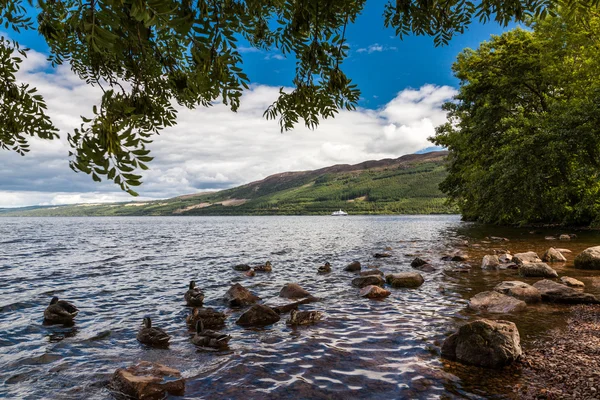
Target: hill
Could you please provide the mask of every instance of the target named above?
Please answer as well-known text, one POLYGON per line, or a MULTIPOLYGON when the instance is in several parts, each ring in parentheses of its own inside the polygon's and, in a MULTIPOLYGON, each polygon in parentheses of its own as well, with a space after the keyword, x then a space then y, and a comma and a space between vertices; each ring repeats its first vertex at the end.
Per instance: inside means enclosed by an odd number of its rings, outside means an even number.
POLYGON ((160 201, 101 204, 85 204, 62 206, 0 210, 0 216, 63 216, 190 215, 281 215, 328 214, 341 208, 351 214, 413 214, 456 213, 457 209, 446 204, 444 196, 437 187, 447 174, 443 165, 447 152, 439 151, 422 154, 405 155, 399 158, 365 162, 354 165, 336 165, 311 171, 288 172, 272 175, 262 180, 223 191, 186 195, 160 201))

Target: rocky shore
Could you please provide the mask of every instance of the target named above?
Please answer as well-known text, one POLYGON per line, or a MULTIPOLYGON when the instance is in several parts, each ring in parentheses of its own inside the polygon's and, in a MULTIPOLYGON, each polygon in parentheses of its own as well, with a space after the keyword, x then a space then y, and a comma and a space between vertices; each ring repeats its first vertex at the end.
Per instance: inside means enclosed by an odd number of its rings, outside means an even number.
POLYGON ((578 305, 573 307, 566 329, 553 329, 547 338, 538 339, 529 346, 520 362, 522 366, 522 384, 515 388, 518 399, 572 399, 583 400, 600 399, 600 305, 578 305))

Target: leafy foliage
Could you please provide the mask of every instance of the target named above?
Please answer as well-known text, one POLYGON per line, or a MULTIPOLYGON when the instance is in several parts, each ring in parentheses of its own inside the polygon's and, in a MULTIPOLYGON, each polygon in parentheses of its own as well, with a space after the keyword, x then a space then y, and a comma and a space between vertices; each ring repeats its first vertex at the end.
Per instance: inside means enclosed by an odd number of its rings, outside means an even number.
MULTIPOLYGON (((302 120, 310 128, 316 127, 320 119, 332 117, 341 109, 354 110, 361 92, 341 68, 349 50, 345 35, 347 26, 353 23, 362 10, 366 0, 201 0, 194 2, 187 0, 42 0, 29 11, 37 13, 37 24, 33 23, 21 0, 0 0, 0 24, 17 32, 23 29, 36 29, 49 45, 51 65, 68 64, 81 79, 103 91, 101 100, 91 115, 83 116, 81 127, 69 134, 71 168, 91 175, 94 180, 110 179, 135 196, 133 188, 141 184, 140 173, 152 159, 146 146, 162 129, 176 124, 177 114, 174 104, 186 107, 208 106, 220 100, 234 111, 238 109, 243 91, 251 83, 242 68, 243 59, 237 45, 242 41, 258 49, 278 49, 286 56, 296 58, 296 72, 291 92, 282 88, 279 97, 264 113, 268 119, 278 119, 282 130, 290 129, 302 120)), ((411 33, 433 35, 436 44, 447 43, 455 34, 462 33, 473 19, 485 21, 491 18, 506 25, 511 19, 521 20, 531 14, 542 16, 559 4, 557 0, 489 1, 472 2, 461 0, 435 2, 419 0, 415 1, 389 1, 384 10, 385 25, 394 28, 399 37, 411 33)), ((45 113, 43 100, 25 86, 14 90, 14 75, 18 61, 9 55, 17 46, 8 47, 3 39, 0 74, 8 84, 0 86, 0 98, 7 99, 4 108, 10 108, 12 125, 2 131, 2 147, 22 152, 26 151, 25 135, 54 138, 57 133, 45 113)), ((570 0, 566 3, 570 8, 597 6, 598 0, 570 0)))
POLYGON ((532 31, 516 29, 481 44, 477 50, 465 49, 454 65, 454 72, 461 81, 460 91, 455 100, 443 106, 449 111, 449 122, 438 128, 434 141, 450 150, 449 175, 442 184, 441 189, 457 202, 466 219, 495 223, 523 224, 543 222, 587 225, 600 218, 600 14, 588 10, 583 16, 561 15, 531 22, 532 31))

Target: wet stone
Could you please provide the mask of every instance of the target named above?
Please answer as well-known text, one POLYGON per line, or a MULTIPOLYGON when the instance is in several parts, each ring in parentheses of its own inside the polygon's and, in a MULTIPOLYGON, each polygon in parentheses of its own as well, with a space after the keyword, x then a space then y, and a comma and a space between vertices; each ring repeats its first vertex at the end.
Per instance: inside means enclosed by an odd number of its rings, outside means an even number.
POLYGON ((153 400, 163 399, 167 394, 180 396, 184 394, 185 388, 185 381, 178 370, 167 367, 161 364, 144 361, 126 368, 117 369, 113 374, 110 385, 112 389, 116 392, 134 399, 153 400))

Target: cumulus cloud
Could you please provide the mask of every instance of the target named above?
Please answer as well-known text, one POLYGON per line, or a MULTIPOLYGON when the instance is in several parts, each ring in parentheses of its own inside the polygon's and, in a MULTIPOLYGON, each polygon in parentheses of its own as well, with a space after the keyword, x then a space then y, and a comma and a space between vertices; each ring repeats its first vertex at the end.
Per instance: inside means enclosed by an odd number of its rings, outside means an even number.
POLYGON ((369 54, 376 52, 392 51, 396 51, 398 47, 383 45, 381 45, 377 43, 374 43, 365 48, 361 48, 357 49, 357 53, 365 53, 365 52, 369 54))
POLYGON ((44 60, 32 51, 24 69, 19 72, 19 78, 36 86, 47 101, 49 113, 61 132, 61 139, 54 141, 31 140, 31 152, 24 157, 3 150, 0 157, 0 207, 9 207, 42 204, 88 203, 166 198, 178 195, 226 188, 257 180, 278 172, 313 169, 340 163, 358 163, 366 160, 398 157, 431 146, 426 139, 434 133, 434 127, 444 121, 445 115, 440 106, 456 93, 452 87, 427 85, 417 89, 405 89, 380 109, 359 109, 355 111, 342 111, 333 119, 323 121, 315 132, 300 126, 290 132, 280 133, 277 121, 266 121, 261 114, 278 96, 279 87, 255 85, 243 95, 241 106, 236 114, 221 104, 195 110, 179 109, 178 125, 162 132, 150 146, 154 160, 149 171, 143 171, 144 184, 139 188, 140 198, 131 198, 110 182, 94 183, 89 176, 71 171, 68 166, 66 134, 81 124, 80 115, 90 115, 92 106, 100 97, 99 89, 88 86, 72 74, 68 67, 61 67, 50 73, 44 60))

